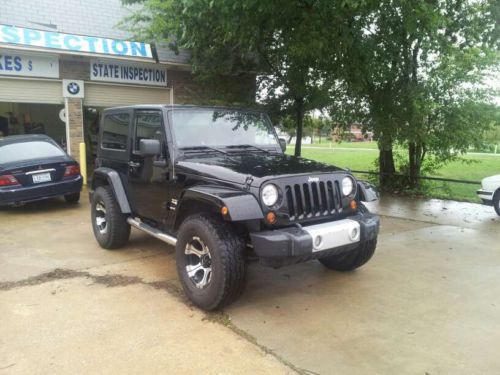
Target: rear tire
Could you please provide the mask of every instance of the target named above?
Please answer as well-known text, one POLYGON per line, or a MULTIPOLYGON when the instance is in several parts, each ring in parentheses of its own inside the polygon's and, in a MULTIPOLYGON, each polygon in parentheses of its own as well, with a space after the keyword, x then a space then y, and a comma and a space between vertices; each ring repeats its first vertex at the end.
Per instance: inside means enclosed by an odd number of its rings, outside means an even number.
POLYGON ((500 188, 499 191, 498 189, 494 195, 493 200, 493 205, 495 210, 498 216, 499 215, 500 217, 500 188))
POLYGON ((244 254, 245 244, 242 238, 235 233, 230 225, 217 216, 205 214, 192 215, 183 221, 178 233, 176 247, 176 259, 178 274, 184 290, 189 299, 197 306, 206 310, 220 309, 234 301, 242 294, 245 285, 246 267, 244 254))
POLYGON ((360 267, 369 261, 373 255, 375 251, 377 243, 377 239, 373 239, 375 240, 366 241, 361 244, 353 250, 348 251, 344 253, 337 255, 320 258, 319 260, 326 268, 338 271, 351 271, 355 269, 360 267))
POLYGON ((96 189, 92 197, 91 204, 91 216, 93 231, 96 239, 100 246, 105 249, 115 249, 123 247, 128 241, 130 234, 130 225, 128 224, 126 215, 122 214, 111 188, 107 186, 101 186, 96 189))
POLYGON ((80 198, 80 193, 78 192, 79 193, 74 193, 68 194, 64 196, 65 201, 69 204, 75 204, 79 202, 80 198))

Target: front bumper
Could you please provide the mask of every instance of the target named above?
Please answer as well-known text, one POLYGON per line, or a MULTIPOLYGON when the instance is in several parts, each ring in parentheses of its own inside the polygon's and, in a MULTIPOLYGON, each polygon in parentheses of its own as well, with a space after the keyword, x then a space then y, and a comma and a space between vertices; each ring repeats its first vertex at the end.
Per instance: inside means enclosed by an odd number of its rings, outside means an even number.
POLYGON ((41 200, 73 193, 81 192, 82 186, 83 178, 79 175, 78 177, 60 181, 40 184, 39 185, 25 186, 13 186, 0 188, 0 206, 12 205, 41 200))
POLYGON ((378 235, 380 223, 378 216, 368 213, 353 216, 346 219, 327 223, 302 227, 298 226, 267 231, 250 233, 251 241, 255 252, 262 264, 273 266, 279 266, 342 253, 356 248, 366 241, 375 240, 378 235), (321 241, 316 241, 317 235, 321 235, 321 241), (354 233, 354 228, 359 228, 358 234, 354 233))
POLYGON ((482 200, 485 205, 489 205, 492 206, 493 204, 493 192, 481 189, 476 191, 476 193, 481 200, 482 200))

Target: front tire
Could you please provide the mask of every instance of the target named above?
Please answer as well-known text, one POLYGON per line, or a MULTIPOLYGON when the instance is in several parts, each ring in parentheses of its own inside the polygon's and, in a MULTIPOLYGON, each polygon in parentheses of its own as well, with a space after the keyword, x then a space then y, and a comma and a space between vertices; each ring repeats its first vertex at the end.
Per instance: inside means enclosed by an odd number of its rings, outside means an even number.
POLYGON ((101 186, 97 188, 92 196, 91 205, 91 218, 93 230, 96 239, 100 246, 105 249, 115 249, 123 247, 128 241, 130 233, 130 226, 126 220, 126 215, 122 214, 111 188, 107 186, 101 186))
POLYGON ((356 248, 347 252, 336 255, 320 258, 319 260, 326 268, 338 271, 351 271, 362 266, 370 260, 374 253, 376 248, 377 241, 375 238, 374 240, 366 241, 361 244, 356 248))
POLYGON ((231 226, 215 215, 201 214, 188 217, 182 224, 178 233, 176 247, 176 260, 178 273, 183 289, 190 300, 199 307, 205 310, 215 310, 226 306, 237 299, 243 291, 246 277, 246 265, 244 255, 245 244, 242 238, 236 234, 231 226))
POLYGON ((495 210, 498 216, 499 215, 500 217, 500 190, 497 190, 495 194, 494 193, 493 201, 493 205, 495 210))

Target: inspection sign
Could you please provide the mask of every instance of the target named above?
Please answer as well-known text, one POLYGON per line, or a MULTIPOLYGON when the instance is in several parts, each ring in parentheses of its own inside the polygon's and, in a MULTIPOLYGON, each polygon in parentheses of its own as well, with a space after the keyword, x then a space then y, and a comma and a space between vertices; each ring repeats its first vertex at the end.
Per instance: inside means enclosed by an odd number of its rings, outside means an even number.
POLYGON ((143 64, 129 63, 121 61, 113 61, 91 60, 90 65, 90 76, 92 81, 101 81, 121 83, 128 83, 158 86, 167 86, 167 73, 166 68, 156 64, 143 64))
POLYGON ((50 31, 45 31, 5 25, 0 24, 0 45, 26 48, 50 50, 55 52, 60 51, 68 51, 74 53, 83 53, 107 55, 136 58, 144 58, 153 59, 151 45, 146 43, 120 40, 89 36, 77 35, 63 33, 50 31))

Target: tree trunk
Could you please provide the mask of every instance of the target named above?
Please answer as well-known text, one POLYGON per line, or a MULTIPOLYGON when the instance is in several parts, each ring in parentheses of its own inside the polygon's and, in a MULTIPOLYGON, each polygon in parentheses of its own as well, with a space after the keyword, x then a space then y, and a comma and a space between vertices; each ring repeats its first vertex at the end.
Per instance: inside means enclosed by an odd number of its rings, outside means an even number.
POLYGON ((418 175, 417 166, 417 159, 418 157, 416 153, 416 146, 415 142, 409 142, 408 148, 409 166, 409 187, 411 188, 415 188, 418 186, 418 182, 417 173, 418 175))
POLYGON ((391 187, 395 172, 396 172, 393 153, 392 144, 392 140, 388 139, 384 140, 382 136, 379 143, 379 171, 380 175, 379 180, 381 189, 391 187))
POLYGON ((421 168, 422 159, 423 155, 423 148, 421 144, 414 142, 410 142, 408 147, 409 157, 409 180, 410 188, 419 188, 419 180, 421 168))
POLYGON ((301 148, 303 132, 304 109, 304 99, 302 98, 296 98, 295 100, 296 118, 296 135, 295 156, 301 156, 301 148))

